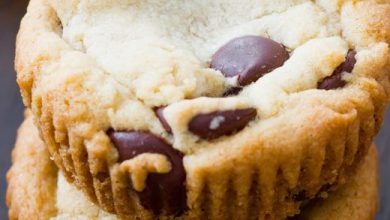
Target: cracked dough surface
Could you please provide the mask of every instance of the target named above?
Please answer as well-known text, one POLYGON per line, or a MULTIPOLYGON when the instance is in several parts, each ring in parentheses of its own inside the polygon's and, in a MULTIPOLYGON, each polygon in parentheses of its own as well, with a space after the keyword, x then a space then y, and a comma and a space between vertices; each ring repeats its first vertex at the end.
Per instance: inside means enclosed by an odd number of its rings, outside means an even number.
MULTIPOLYGON (((38 64, 39 72, 34 75, 35 84, 46 84, 35 88, 34 97, 40 97, 53 90, 82 90, 73 92, 65 92, 66 99, 70 98, 82 106, 73 107, 74 117, 85 117, 100 118, 95 124, 101 129, 147 130, 169 139, 175 148, 185 153, 196 151, 207 143, 196 144, 198 138, 187 131, 187 123, 196 114, 231 108, 256 107, 261 121, 284 113, 285 109, 298 102, 293 97, 312 100, 319 95, 325 96, 321 102, 322 106, 340 113, 344 111, 328 102, 338 100, 346 102, 351 94, 364 95, 371 92, 361 87, 367 79, 374 79, 387 91, 389 87, 386 73, 382 69, 389 66, 390 19, 384 16, 390 12, 389 1, 311 1, 299 0, 279 1, 231 0, 171 1, 75 0, 71 1, 49 0, 49 4, 53 7, 61 22, 62 30, 57 30, 63 42, 56 46, 63 52, 49 55, 51 62, 38 64), (286 46, 291 52, 291 57, 285 64, 246 88, 242 94, 233 98, 218 98, 229 87, 236 84, 235 79, 223 77, 220 72, 209 68, 211 56, 224 44, 230 40, 245 35, 258 35, 268 37, 286 46), (336 100, 315 89, 320 80, 332 74, 333 70, 344 61, 346 53, 351 48, 357 50, 357 62, 353 75, 346 79, 350 85, 346 89, 350 94, 340 94, 336 100), (152 108, 169 105, 164 114, 173 131, 176 139, 171 139, 154 115, 152 108), (362 13, 365 7, 369 9, 367 13, 362 13), (379 19, 374 19, 375 13, 379 19)), ((16 65, 20 72, 19 83, 24 89, 23 56, 16 65)), ((63 125, 53 125, 61 134, 63 125)), ((25 95, 27 106, 31 100, 25 95)), ((58 116, 62 121, 65 116, 58 116)))

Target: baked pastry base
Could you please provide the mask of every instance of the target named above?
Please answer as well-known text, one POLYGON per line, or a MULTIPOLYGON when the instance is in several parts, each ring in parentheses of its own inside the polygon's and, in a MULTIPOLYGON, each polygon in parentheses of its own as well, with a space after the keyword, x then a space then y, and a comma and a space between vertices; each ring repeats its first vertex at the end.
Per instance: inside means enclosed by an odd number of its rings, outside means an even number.
MULTIPOLYGON (((50 157, 45 146, 39 137, 38 132, 33 123, 32 117, 28 117, 20 127, 14 151, 12 156, 13 164, 7 175, 8 184, 7 195, 7 204, 9 208, 9 218, 22 220, 33 219, 118 219, 115 215, 106 213, 91 202, 87 198, 83 193, 67 182, 59 172, 50 157)), ((310 201, 299 216, 293 217, 293 219, 308 220, 336 220, 340 219, 367 220, 373 220, 378 208, 378 175, 377 152, 373 144, 367 155, 355 174, 349 179, 347 183, 336 191, 325 195, 326 199, 321 199, 310 201)))

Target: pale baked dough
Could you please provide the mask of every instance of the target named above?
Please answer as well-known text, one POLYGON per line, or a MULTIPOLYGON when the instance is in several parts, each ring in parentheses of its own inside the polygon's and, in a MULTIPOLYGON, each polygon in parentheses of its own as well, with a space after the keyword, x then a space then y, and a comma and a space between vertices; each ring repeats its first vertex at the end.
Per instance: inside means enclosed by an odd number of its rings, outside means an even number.
POLYGON ((304 191, 314 197, 324 186, 342 184, 347 174, 359 164, 380 127, 389 92, 390 51, 390 2, 385 0, 346 1, 342 0, 294 1, 217 0, 213 1, 67 0, 32 0, 21 26, 17 42, 16 70, 25 105, 32 109, 38 127, 53 159, 69 181, 73 182, 106 211, 125 216, 153 217, 150 212, 140 207, 133 196, 124 196, 122 192, 130 186, 118 167, 116 150, 106 135, 107 129, 148 131, 162 137, 185 155, 184 164, 187 174, 188 216, 200 219, 204 214, 215 219, 224 218, 232 209, 236 219, 251 216, 278 218, 296 213, 301 202, 292 199, 294 194, 304 191), (220 98, 224 89, 236 82, 224 78, 221 73, 208 68, 210 57, 220 46, 235 37, 249 34, 266 36, 285 45, 292 51, 290 59, 282 66, 245 88, 239 96, 220 98), (257 109, 258 117, 239 133, 210 141, 201 140, 188 131, 188 121, 196 115, 215 111, 252 107, 257 109), (316 89, 318 81, 331 74, 344 60, 349 48, 357 51, 357 62, 352 73, 343 77, 348 83, 345 88, 328 91, 316 89), (154 107, 170 104, 163 112, 173 132, 172 136, 165 131, 153 111, 154 107), (225 205, 225 200, 232 200, 235 204, 225 205))
POLYGON ((12 153, 12 166, 7 174, 7 187, 6 202, 9 209, 9 219, 13 220, 42 219, 49 219, 57 214, 57 210, 54 204, 56 203, 57 179, 58 170, 51 159, 46 147, 39 137, 38 131, 33 124, 33 119, 30 113, 26 113, 26 119, 20 127, 18 131, 15 147, 12 153))
MULTIPOLYGON (((91 202, 83 193, 74 186, 66 181, 61 173, 57 180, 57 169, 51 160, 47 151, 39 137, 31 117, 28 117, 19 130, 18 136, 13 154, 13 164, 7 176, 8 183, 7 196, 7 204, 9 208, 9 216, 10 220, 33 220, 37 219, 46 220, 67 220, 71 219, 76 220, 116 220, 117 217, 102 210, 91 202)), ((343 220, 347 219, 356 220, 373 220, 378 208, 378 162, 375 147, 371 147, 368 154, 364 159, 354 175, 349 179, 347 183, 338 190, 330 193, 326 200, 310 201, 308 206, 304 208, 301 215, 296 219, 305 220, 343 220)))

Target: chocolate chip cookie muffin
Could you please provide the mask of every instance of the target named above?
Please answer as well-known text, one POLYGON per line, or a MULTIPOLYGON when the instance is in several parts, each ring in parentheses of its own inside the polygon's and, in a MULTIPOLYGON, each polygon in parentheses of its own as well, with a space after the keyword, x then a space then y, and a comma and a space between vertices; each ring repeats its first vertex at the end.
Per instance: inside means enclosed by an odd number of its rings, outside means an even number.
MULTIPOLYGON (((62 174, 58 170, 51 159, 45 145, 38 136, 38 132, 33 123, 32 117, 27 117, 18 132, 18 136, 13 154, 13 165, 8 174, 7 178, 9 185, 7 192, 7 203, 9 207, 9 218, 12 220, 16 219, 20 220, 41 219, 59 220, 78 219, 101 220, 117 220, 118 216, 104 211, 93 203, 78 189, 73 185, 68 183, 62 174)), ((294 217, 294 219, 306 220, 320 220, 324 219, 343 220, 347 219, 362 220, 372 220, 377 210, 378 192, 377 176, 378 172, 376 152, 375 147, 372 146, 360 165, 348 180, 346 184, 336 191, 329 193, 326 199, 321 199, 308 202, 299 215, 294 217)))
POLYGON ((344 182, 348 173, 353 172, 361 161, 380 127, 389 92, 390 52, 390 1, 384 0, 349 1, 345 0, 313 1, 300 0, 270 1, 243 0, 184 1, 44 0, 32 0, 18 35, 16 65, 18 79, 25 105, 32 110, 41 135, 53 159, 66 178, 80 189, 95 203, 108 212, 116 214, 122 218, 161 218, 171 219, 177 217, 192 219, 282 219, 296 214, 302 201, 320 196, 344 182))

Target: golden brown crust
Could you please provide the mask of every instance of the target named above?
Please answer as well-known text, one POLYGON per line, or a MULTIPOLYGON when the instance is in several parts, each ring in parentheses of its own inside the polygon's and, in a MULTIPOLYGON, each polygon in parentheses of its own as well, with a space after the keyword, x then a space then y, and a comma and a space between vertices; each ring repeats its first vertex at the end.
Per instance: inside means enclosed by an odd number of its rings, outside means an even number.
POLYGON ((320 220, 345 219, 368 220, 374 219, 379 207, 379 183, 377 173, 379 172, 378 167, 378 159, 377 152, 373 146, 369 151, 367 156, 363 159, 362 163, 351 178, 349 178, 347 183, 335 192, 330 193, 326 199, 319 199, 316 201, 311 201, 307 207, 301 212, 303 213, 299 219, 304 220, 320 220))
MULTIPOLYGON (((28 117, 19 130, 18 136, 13 154, 13 165, 7 176, 8 181, 7 198, 7 203, 10 209, 9 215, 10 219, 17 219, 21 220, 34 219, 77 219, 77 217, 91 219, 116 219, 117 217, 104 213, 86 199, 82 193, 73 186, 62 179, 57 184, 57 170, 50 159, 47 151, 39 137, 36 129, 33 124, 32 117, 28 117), (57 186, 62 187, 60 194, 69 196, 62 196, 62 203, 56 198, 57 186)), ((327 198, 309 202, 297 219, 306 220, 342 220, 346 219, 363 220, 373 220, 378 207, 378 162, 375 147, 371 147, 356 171, 346 184, 336 191, 330 193, 327 198)))
MULTIPOLYGON (((186 214, 193 219, 208 215, 212 219, 219 219, 229 214, 229 210, 241 210, 233 213, 236 218, 250 216, 278 218, 297 213, 300 202, 294 199, 294 195, 303 192, 313 198, 324 186, 342 183, 349 172, 353 171, 365 154, 380 126, 389 93, 389 31, 383 28, 388 26, 390 6, 388 1, 355 1, 343 4, 340 15, 346 40, 358 50, 357 61, 349 86, 341 90, 327 91, 307 90, 286 92, 287 99, 277 100, 281 106, 278 112, 266 118, 259 123, 232 137, 219 142, 204 143, 204 147, 187 152, 184 161, 187 176, 188 206, 192 209, 186 214), (368 10, 361 20, 353 19, 361 14, 362 7, 368 10), (223 201, 232 199, 236 202, 228 206, 223 201)), ((126 104, 125 99, 109 86, 112 82, 88 54, 72 49, 61 37, 60 24, 55 12, 45 0, 33 0, 22 23, 17 45, 16 69, 25 104, 32 110, 43 138, 55 162, 68 180, 73 182, 105 210, 125 216, 151 216, 149 212, 138 205, 138 199, 129 191, 130 183, 124 173, 119 171, 116 162, 117 153, 104 131, 112 127, 107 111, 126 104), (98 81, 97 86, 85 82, 98 81), (106 90, 113 93, 102 95, 106 90), (115 101, 105 103, 106 99, 115 101)), ((174 104, 167 109, 167 119, 174 124, 173 129, 185 123, 192 113, 191 109, 201 109, 205 106, 218 105, 213 99, 195 100, 174 104)), ((248 104, 229 99, 234 107, 248 104)), ((132 106, 139 104, 135 101, 132 106)))
POLYGON ((55 216, 57 211, 54 205, 56 200, 56 192, 57 174, 58 170, 50 158, 50 156, 44 144, 39 137, 38 132, 33 123, 33 117, 28 117, 21 126, 18 132, 17 139, 12 156, 13 165, 7 174, 8 189, 7 187, 7 205, 9 208, 9 219, 13 220, 34 219, 48 219, 55 216))

